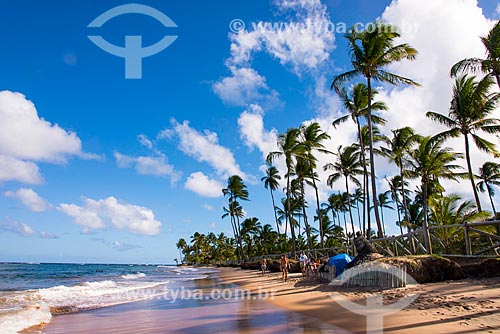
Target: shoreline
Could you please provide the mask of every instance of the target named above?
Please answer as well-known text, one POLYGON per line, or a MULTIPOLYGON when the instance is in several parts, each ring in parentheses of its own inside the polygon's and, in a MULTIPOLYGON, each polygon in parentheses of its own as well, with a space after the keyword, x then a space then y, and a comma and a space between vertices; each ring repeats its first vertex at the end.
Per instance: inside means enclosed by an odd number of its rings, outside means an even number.
POLYGON ((389 290, 358 291, 353 288, 341 288, 302 279, 301 274, 289 274, 289 282, 282 282, 280 273, 269 273, 262 277, 258 271, 235 268, 221 268, 219 276, 225 283, 237 284, 243 289, 248 290, 255 294, 265 290, 274 292, 274 298, 269 299, 270 303, 290 311, 301 313, 352 333, 366 333, 366 317, 347 310, 337 302, 337 297, 343 297, 350 301, 365 304, 368 297, 383 293, 385 306, 408 296, 415 295, 416 299, 407 307, 400 311, 384 317, 383 324, 384 333, 399 334, 436 333, 445 334, 468 333, 500 333, 500 278, 465 280, 415 285, 389 290))

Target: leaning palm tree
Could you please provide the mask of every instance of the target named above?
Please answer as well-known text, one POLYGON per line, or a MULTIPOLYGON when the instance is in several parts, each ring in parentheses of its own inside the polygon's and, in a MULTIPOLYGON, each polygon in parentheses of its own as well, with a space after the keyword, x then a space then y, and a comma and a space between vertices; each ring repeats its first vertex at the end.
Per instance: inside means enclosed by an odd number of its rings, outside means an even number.
MULTIPOLYGON (((296 128, 289 128, 286 133, 279 135, 277 144, 279 149, 279 151, 270 152, 266 158, 268 164, 272 164, 273 160, 281 156, 285 157, 285 162, 287 169, 286 177, 287 181, 286 188, 286 206, 285 210, 286 214, 286 224, 290 224, 290 177, 293 172, 294 161, 295 157, 304 155, 302 146, 300 145, 299 140, 300 130, 296 128)), ((291 228, 292 246, 292 251, 294 254, 296 250, 295 241, 295 233, 293 228, 291 228)))
POLYGON ((488 153, 499 154, 495 148, 495 144, 479 136, 477 133, 481 131, 487 133, 500 133, 500 120, 495 118, 487 118, 494 111, 495 111, 500 101, 500 93, 490 93, 490 88, 494 84, 491 78, 487 77, 479 81, 475 81, 475 77, 462 76, 456 80, 453 90, 453 94, 449 111, 448 116, 429 111, 426 115, 433 120, 446 126, 447 130, 435 136, 437 138, 445 138, 463 136, 465 143, 465 157, 468 170, 468 174, 473 190, 474 196, 478 210, 482 211, 481 205, 475 184, 473 171, 471 164, 469 138, 470 136, 478 149, 488 153))
POLYGON ((387 66, 405 59, 410 60, 416 59, 417 51, 407 44, 394 45, 394 40, 400 37, 400 34, 395 26, 387 24, 378 21, 372 29, 361 30, 356 26, 345 35, 348 41, 351 57, 351 62, 354 69, 339 75, 334 78, 331 86, 339 93, 341 88, 346 82, 351 80, 359 76, 366 78, 368 93, 367 117, 370 136, 370 159, 372 196, 376 220, 378 227, 380 237, 382 237, 382 225, 378 210, 376 183, 376 177, 374 159, 372 131, 372 81, 378 81, 395 85, 400 83, 417 86, 420 85, 412 80, 384 70, 387 66))
POLYGON ((444 139, 429 137, 420 138, 417 149, 413 150, 407 164, 407 173, 410 178, 420 178, 422 191, 424 239, 425 246, 428 253, 432 254, 432 247, 430 239, 428 217, 428 200, 429 196, 428 191, 430 185, 434 183, 438 183, 440 178, 449 179, 457 181, 458 177, 463 175, 455 172, 455 170, 460 169, 459 165, 454 164, 457 159, 463 156, 459 153, 454 152, 449 148, 441 148, 444 139))
POLYGON ((475 73, 480 72, 496 79, 497 83, 500 89, 500 22, 497 22, 487 36, 480 37, 481 40, 486 50, 486 59, 476 58, 468 58, 460 61, 453 66, 450 75, 455 76, 460 72, 468 72, 475 73))
MULTIPOLYGON (((392 130, 393 138, 388 141, 388 148, 382 147, 381 149, 385 156, 399 168, 399 185, 401 185, 401 190, 404 195, 406 192, 405 187, 407 184, 404 180, 404 164, 412 148, 417 141, 419 137, 410 126, 398 129, 392 130)), ((403 195, 402 201, 404 212, 404 220, 408 222, 408 208, 407 197, 403 195)))
MULTIPOLYGON (((486 162, 479 168, 479 172, 478 179, 480 179, 476 186, 479 191, 483 192, 487 191, 495 218, 496 218, 497 214, 494 204, 493 199, 494 194, 495 196, 494 186, 500 186, 500 164, 493 162, 486 162)), ((499 228, 498 224, 496 228, 499 228)))
MULTIPOLYGON (((364 174, 363 190, 366 201, 363 201, 363 226, 366 226, 366 218, 370 219, 369 208, 368 177, 366 151, 366 146, 362 138, 362 126, 361 121, 365 120, 368 114, 367 110, 368 106, 368 89, 366 85, 362 83, 358 83, 352 87, 351 91, 348 93, 344 87, 340 89, 339 93, 344 109, 350 113, 340 117, 332 122, 332 126, 336 127, 340 124, 345 122, 350 118, 354 121, 357 127, 357 135, 361 153, 360 157, 363 168, 364 174), (367 204, 365 209, 365 203, 367 204)), ((375 111, 387 110, 387 107, 384 102, 376 101, 378 102, 372 102, 371 107, 372 112, 375 111)), ((371 117, 373 124, 385 125, 386 120, 372 113, 371 117)), ((379 93, 373 88, 371 94, 372 100, 379 93)))
POLYGON ((279 180, 281 180, 281 177, 276 167, 270 165, 266 171, 266 176, 262 177, 261 179, 264 183, 265 188, 267 189, 269 188, 272 200, 273 208, 278 235, 280 232, 277 215, 276 212, 276 207, 273 192, 279 188, 279 180))
POLYGON ((353 234, 355 230, 352 212, 351 198, 349 190, 349 180, 359 187, 361 185, 355 176, 364 174, 359 157, 359 152, 355 146, 348 146, 343 149, 341 145, 338 148, 338 153, 336 153, 337 161, 333 163, 329 163, 324 166, 324 170, 334 171, 334 173, 329 176, 327 182, 328 186, 333 187, 333 183, 340 179, 343 176, 345 180, 346 193, 348 194, 348 205, 351 225, 353 234))

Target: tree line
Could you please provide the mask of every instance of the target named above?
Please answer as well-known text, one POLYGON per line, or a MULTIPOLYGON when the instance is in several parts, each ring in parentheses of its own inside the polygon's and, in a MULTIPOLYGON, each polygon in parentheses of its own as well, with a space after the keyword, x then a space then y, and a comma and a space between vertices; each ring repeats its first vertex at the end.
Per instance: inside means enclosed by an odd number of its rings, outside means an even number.
MULTIPOLYGON (((340 98, 345 114, 331 123, 336 128, 349 121, 354 122, 357 130, 356 143, 331 149, 324 146, 330 136, 315 122, 288 129, 278 136, 277 150, 269 153, 266 160, 268 167, 261 181, 270 194, 275 223, 262 225, 257 217, 245 218, 242 203, 249 200, 248 189, 239 175, 231 176, 222 192, 229 199, 222 218, 229 220, 234 236, 195 233, 191 238, 191 245, 181 238, 176 246, 188 262, 205 262, 247 258, 252 256, 316 248, 346 246, 356 230, 364 231, 368 238, 386 236, 385 210, 396 210, 397 224, 401 233, 423 227, 425 248, 428 253, 433 252, 428 226, 447 225, 484 220, 498 215, 494 204, 495 186, 500 186, 500 165, 492 160, 484 163, 477 171, 472 169, 471 150, 476 149, 490 154, 493 159, 500 156, 494 143, 485 138, 484 134, 500 135, 500 120, 491 116, 500 104, 500 63, 500 22, 496 23, 487 36, 480 37, 486 52, 486 58, 468 58, 460 61, 451 68, 450 75, 455 79, 449 109, 445 111, 426 111, 428 118, 444 126, 445 130, 432 136, 423 136, 410 127, 391 129, 388 136, 381 130, 387 122, 378 112, 389 110, 385 103, 377 100, 378 91, 373 87, 374 83, 421 86, 413 80, 387 71, 387 66, 405 60, 414 60, 419 53, 409 44, 394 44, 401 36, 395 26, 377 22, 377 29, 363 30, 355 28, 345 35, 348 42, 352 69, 333 78, 331 88, 340 98), (379 194, 377 187, 375 156, 386 158, 398 168, 398 174, 386 179, 389 190, 379 194), (440 180, 456 180, 465 179, 470 182, 473 201, 464 200, 455 194, 447 194, 440 180), (344 183, 345 191, 331 193, 325 203, 320 202, 318 187, 321 181, 318 175, 319 168, 329 172, 326 183, 331 189, 337 181, 344 183), (446 146, 447 139, 463 138, 463 150, 457 152, 446 146), (478 192, 487 192, 492 212, 484 210, 478 192), (318 154, 331 155, 331 162, 318 167, 318 154), (285 163, 286 171, 282 177, 274 164, 278 158, 285 163), (280 189, 280 181, 284 184, 284 197, 276 201, 274 194, 280 189), (315 202, 308 203, 305 192, 313 191, 315 202), (410 189, 408 180, 417 180, 419 184, 415 189, 410 189), (311 205, 314 209, 314 216, 309 218, 305 210, 311 205), (465 161, 466 169, 462 168, 460 161, 465 161), (355 222, 353 211, 357 213, 355 222)), ((461 252, 465 247, 463 237, 453 229, 443 229, 435 234, 442 240, 436 247, 439 252, 461 252)))

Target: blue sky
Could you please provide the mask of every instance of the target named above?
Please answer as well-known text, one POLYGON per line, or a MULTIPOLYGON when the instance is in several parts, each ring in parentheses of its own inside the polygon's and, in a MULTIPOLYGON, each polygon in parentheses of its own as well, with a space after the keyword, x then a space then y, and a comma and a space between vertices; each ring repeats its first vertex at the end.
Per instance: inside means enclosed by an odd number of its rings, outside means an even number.
MULTIPOLYGON (((243 203, 248 216, 258 216, 262 223, 273 223, 269 194, 261 184, 263 158, 275 143, 276 134, 311 120, 318 121, 333 139, 328 143, 330 150, 353 141, 353 126, 340 130, 333 130, 328 124, 342 113, 335 95, 327 89, 332 76, 350 68, 342 35, 332 28, 339 24, 367 23, 379 17, 400 25, 408 24, 409 30, 402 37, 420 51, 419 61, 398 65, 394 69, 424 84, 424 89, 382 87, 381 97, 392 109, 386 131, 401 125, 421 126, 423 132, 437 130, 436 125, 422 126, 426 110, 446 111, 452 84, 446 74, 451 64, 465 57, 483 55, 477 36, 485 34, 499 15, 496 1, 440 0, 424 8, 418 0, 382 1, 309 0, 251 1, 144 1, 140 2, 164 13, 176 23, 177 28, 166 28, 153 18, 137 14, 128 14, 114 18, 99 28, 87 28, 88 24, 102 13, 116 6, 130 4, 125 1, 20 1, 1 1, 0 21, 2 52, 0 56, 0 199, 0 261, 113 262, 170 263, 178 254, 174 243, 181 237, 187 238, 195 232, 230 232, 229 222, 220 219, 225 201, 219 189, 231 174, 240 173, 249 187, 251 202, 243 203), (88 39, 87 35, 100 35, 111 43, 123 46, 125 35, 142 35, 144 45, 152 45, 166 35, 177 35, 177 40, 163 51, 143 60, 142 79, 125 79, 124 59, 105 53, 88 39), (290 27, 310 20, 324 28, 298 33, 290 27), (289 24, 280 31, 254 29, 258 22, 289 24), (237 34, 230 31, 230 23, 236 18, 245 23, 245 29, 237 34)), ((393 176, 395 171, 387 162, 380 161, 380 186, 383 190, 383 176, 393 176)), ((466 185, 450 185, 452 191, 468 196, 466 185)), ((323 200, 332 190, 323 186, 321 192, 323 200)), ((388 222, 388 232, 396 232, 395 224, 388 222)), ((486 159, 477 153, 476 165, 486 159)), ((333 190, 343 190, 340 182, 333 190)))

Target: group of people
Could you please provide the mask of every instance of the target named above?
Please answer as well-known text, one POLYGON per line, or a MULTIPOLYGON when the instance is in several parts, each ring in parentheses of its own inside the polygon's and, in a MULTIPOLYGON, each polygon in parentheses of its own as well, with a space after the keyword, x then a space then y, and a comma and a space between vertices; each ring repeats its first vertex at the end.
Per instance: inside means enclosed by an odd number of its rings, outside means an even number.
MULTIPOLYGON (((309 259, 306 254, 302 251, 299 258, 301 271, 304 278, 310 276, 316 278, 319 270, 322 265, 320 260, 309 259)), ((288 279, 288 273, 290 269, 290 262, 285 253, 281 258, 280 265, 280 270, 282 273, 282 278, 285 283, 288 279)), ((262 275, 265 275, 267 268, 267 259, 264 257, 262 257, 261 262, 261 271, 262 275)))
MULTIPOLYGON (((287 254, 284 254, 281 259, 280 264, 280 270, 282 273, 282 279, 286 282, 288 279, 288 273, 290 269, 290 264, 289 260, 286 255, 287 254)), ((267 270, 267 261, 265 257, 262 257, 261 262, 261 272, 264 276, 267 270)))
POLYGON ((315 260, 316 259, 309 259, 307 255, 306 255, 303 250, 300 255, 299 260, 301 271, 304 278, 308 277, 312 277, 317 278, 317 274, 320 269, 323 265, 319 259, 315 260))

